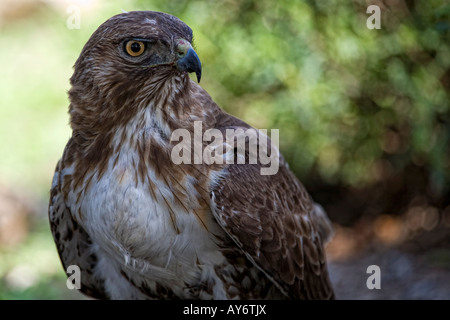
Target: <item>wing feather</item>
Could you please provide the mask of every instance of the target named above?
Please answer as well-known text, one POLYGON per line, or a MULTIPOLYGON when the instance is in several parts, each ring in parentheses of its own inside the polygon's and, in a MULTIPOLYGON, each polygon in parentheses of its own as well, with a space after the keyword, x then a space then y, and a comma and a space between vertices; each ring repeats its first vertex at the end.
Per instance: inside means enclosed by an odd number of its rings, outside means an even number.
POLYGON ((97 258, 92 249, 92 242, 90 238, 83 228, 76 222, 71 213, 64 200, 64 194, 61 187, 62 183, 60 167, 61 161, 57 165, 54 176, 49 205, 49 219, 51 229, 64 270, 67 270, 68 266, 75 265, 79 267, 81 272, 80 280, 81 284, 80 291, 88 296, 99 299, 106 299, 103 288, 103 282, 95 278, 93 270, 97 262, 97 258))
MULTIPOLYGON (((318 220, 315 205, 307 192, 287 166, 281 155, 279 171, 275 175, 269 176, 260 174, 261 164, 230 164, 225 167, 219 179, 212 184, 212 205, 215 218, 227 233, 242 250, 251 261, 259 268, 290 298, 299 299, 327 299, 334 298, 333 290, 329 280, 324 251, 323 247, 325 239, 324 227, 319 223, 329 223, 324 211, 318 220)), ((231 128, 240 128, 247 129, 251 127, 240 122, 233 126, 232 116, 227 116, 225 121, 227 125, 221 129, 231 128)))

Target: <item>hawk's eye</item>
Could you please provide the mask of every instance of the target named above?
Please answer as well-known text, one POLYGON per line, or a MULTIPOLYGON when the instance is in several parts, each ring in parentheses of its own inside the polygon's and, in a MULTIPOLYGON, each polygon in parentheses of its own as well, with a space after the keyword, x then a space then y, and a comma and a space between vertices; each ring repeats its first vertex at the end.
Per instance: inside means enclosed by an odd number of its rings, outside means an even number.
POLYGON ((145 50, 145 46, 144 42, 140 41, 132 40, 130 40, 125 43, 125 52, 131 56, 136 57, 142 55, 142 54, 145 50))

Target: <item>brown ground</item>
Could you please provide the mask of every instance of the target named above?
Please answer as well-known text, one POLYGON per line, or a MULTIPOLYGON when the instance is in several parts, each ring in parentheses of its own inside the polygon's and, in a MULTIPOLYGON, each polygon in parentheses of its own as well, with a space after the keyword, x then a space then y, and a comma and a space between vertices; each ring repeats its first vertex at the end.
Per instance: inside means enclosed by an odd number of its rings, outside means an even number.
MULTIPOLYGON (((390 239, 382 239, 379 234, 363 241, 361 235, 368 230, 348 229, 337 226, 335 237, 327 247, 330 277, 335 289, 337 299, 365 300, 378 299, 450 299, 450 224, 443 222, 428 231, 424 231, 417 235, 411 236, 404 235, 408 239, 392 239, 395 235, 389 234, 389 230, 384 230, 385 234, 378 230, 378 232, 390 239), (368 289, 366 282, 372 273, 366 273, 369 265, 376 265, 380 267, 381 289, 368 289)), ((384 228, 391 229, 397 231, 393 226, 384 226, 384 228)), ((375 222, 372 227, 376 226, 375 222)))

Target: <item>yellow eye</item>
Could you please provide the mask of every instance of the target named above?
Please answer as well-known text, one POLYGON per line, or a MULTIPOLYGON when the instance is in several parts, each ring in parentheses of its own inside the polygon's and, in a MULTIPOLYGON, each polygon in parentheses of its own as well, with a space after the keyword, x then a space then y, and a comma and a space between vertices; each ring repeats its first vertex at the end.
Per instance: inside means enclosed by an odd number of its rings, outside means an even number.
POLYGON ((126 53, 130 55, 131 56, 136 57, 142 55, 145 50, 145 46, 144 42, 133 40, 129 40, 131 41, 126 42, 125 47, 126 53))

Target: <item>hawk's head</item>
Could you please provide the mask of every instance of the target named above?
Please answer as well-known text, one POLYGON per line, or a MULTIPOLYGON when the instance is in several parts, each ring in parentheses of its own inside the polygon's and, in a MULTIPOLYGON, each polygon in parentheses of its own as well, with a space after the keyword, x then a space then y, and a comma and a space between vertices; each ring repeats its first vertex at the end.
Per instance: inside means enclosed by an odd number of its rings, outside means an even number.
MULTIPOLYGON (((201 76, 201 63, 192 46, 192 29, 176 17, 160 12, 140 11, 117 14, 105 22, 94 32, 84 47, 74 67, 74 73, 71 79, 72 87, 70 91, 72 124, 73 129, 88 122, 98 122, 95 118, 101 119, 105 124, 112 113, 116 119, 131 113, 133 108, 146 103, 152 99, 166 100, 169 93, 167 83, 170 82, 174 92, 182 91, 190 83, 187 73, 195 72, 198 82, 201 76)), ((90 128, 95 123, 89 123, 90 128)))
POLYGON ((201 66, 200 61, 192 46, 192 29, 177 18, 166 13, 147 11, 136 11, 121 14, 114 16, 99 26, 86 44, 75 67, 77 72, 78 67, 87 59, 92 63, 90 67, 101 69, 107 72, 113 62, 115 71, 120 71, 131 75, 147 77, 151 74, 156 73, 179 71, 196 72, 198 82, 201 76, 201 66))

